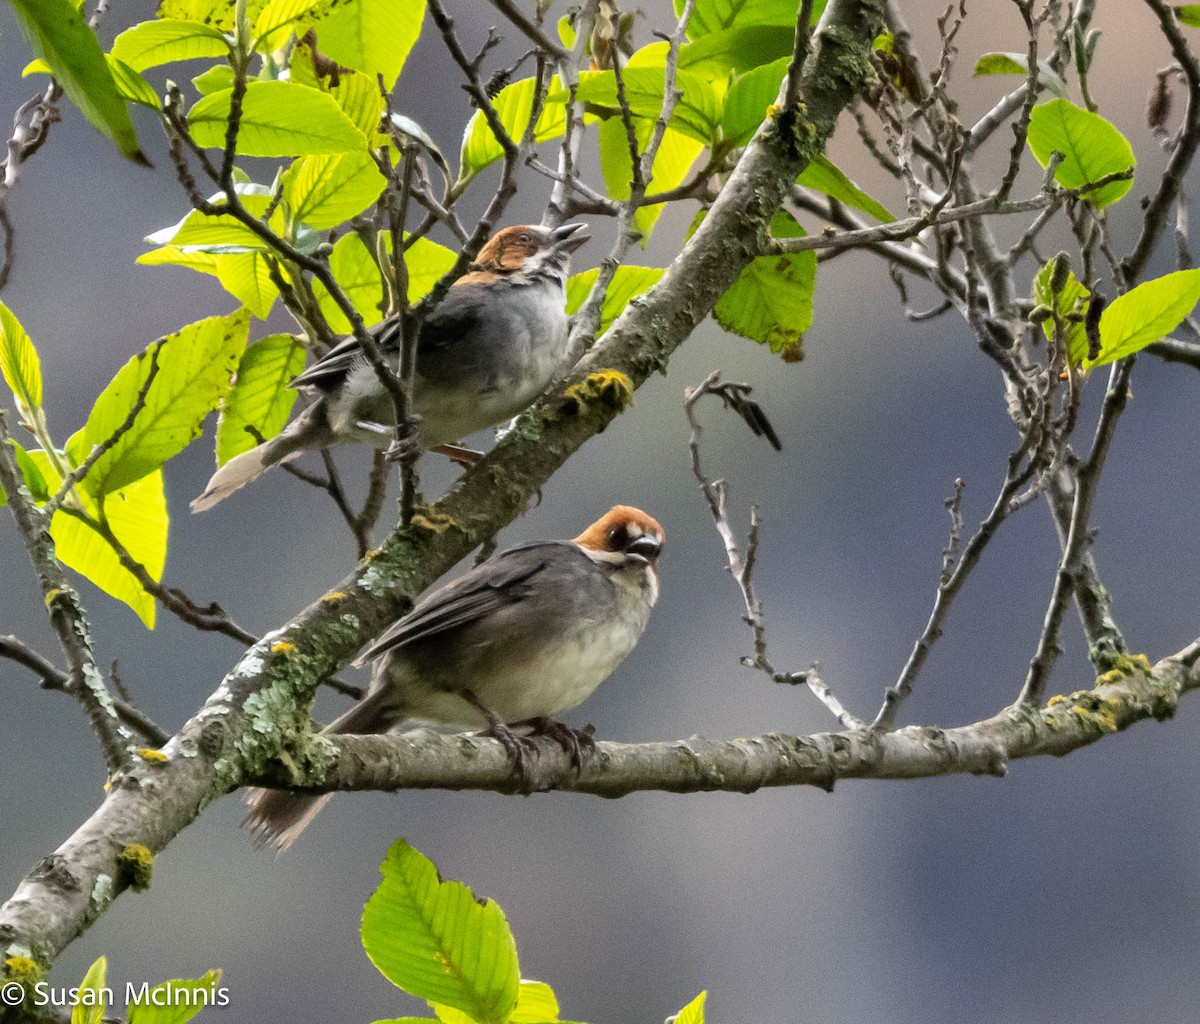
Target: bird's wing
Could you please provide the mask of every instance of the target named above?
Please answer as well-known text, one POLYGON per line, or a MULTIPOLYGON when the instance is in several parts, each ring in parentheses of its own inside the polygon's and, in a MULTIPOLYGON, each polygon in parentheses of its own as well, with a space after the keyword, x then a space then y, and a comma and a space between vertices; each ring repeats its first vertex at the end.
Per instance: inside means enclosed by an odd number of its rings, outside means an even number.
POLYGON ((519 599, 531 587, 536 587, 536 577, 545 570, 562 547, 572 547, 568 542, 540 542, 507 550, 419 601, 410 613, 389 627, 356 661, 360 664, 393 649, 467 625, 486 617, 519 599))
MULTIPOLYGON (((356 362, 365 357, 359 342, 351 335, 335 346, 322 357, 289 382, 291 388, 316 387, 326 389, 339 385, 356 362)), ((394 347, 397 321, 393 316, 368 329, 386 355, 394 347)))

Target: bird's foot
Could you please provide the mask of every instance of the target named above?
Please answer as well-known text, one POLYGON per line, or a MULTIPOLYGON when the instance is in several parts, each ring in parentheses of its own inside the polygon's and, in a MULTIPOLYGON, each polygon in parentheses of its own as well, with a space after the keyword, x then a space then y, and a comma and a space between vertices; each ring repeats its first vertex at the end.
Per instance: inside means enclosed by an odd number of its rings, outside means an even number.
POLYGON ((537 745, 529 736, 519 734, 502 721, 493 721, 487 730, 482 731, 479 735, 496 739, 504 748, 513 766, 513 772, 519 783, 522 792, 529 793, 533 791, 532 777, 529 770, 532 762, 537 756, 537 745))
POLYGON ((390 464, 395 464, 414 461, 420 453, 419 437, 413 433, 406 437, 394 439, 384 451, 384 459, 390 464))
POLYGON ((429 450, 445 456, 457 465, 465 469, 471 469, 485 454, 479 451, 454 444, 441 444, 429 450))
POLYGON ((582 768, 583 757, 595 751, 594 726, 590 724, 581 729, 575 729, 561 722, 542 715, 521 724, 531 727, 530 736, 545 736, 555 741, 569 757, 572 768, 578 773, 582 768))

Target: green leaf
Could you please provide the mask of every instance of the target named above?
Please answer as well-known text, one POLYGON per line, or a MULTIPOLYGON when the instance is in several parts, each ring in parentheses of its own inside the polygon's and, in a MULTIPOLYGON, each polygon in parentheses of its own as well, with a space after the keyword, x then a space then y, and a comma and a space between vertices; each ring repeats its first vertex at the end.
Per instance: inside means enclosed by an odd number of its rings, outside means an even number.
POLYGON ((360 213, 376 201, 388 183, 371 156, 365 152, 301 157, 294 161, 282 177, 281 182, 284 200, 288 205, 292 218, 319 230, 331 228, 360 213))
POLYGON ((1188 4, 1175 7, 1175 13, 1178 19, 1181 23, 1190 27, 1195 27, 1200 28, 1200 4, 1188 4))
POLYGON ((372 1024, 434 1024, 439 1018, 411 1017, 405 1017, 376 1021, 372 1024))
POLYGON ((1171 333, 1192 311, 1200 300, 1200 268, 1175 272, 1143 283, 1113 300, 1101 313, 1099 325, 1101 344, 1100 355, 1094 362, 1085 361, 1085 368, 1103 365, 1133 354, 1171 333))
POLYGON ((519 984, 516 1008, 510 1020, 510 1024, 552 1024, 559 1020, 559 1004, 553 989, 545 983, 522 979, 519 984))
POLYGON ((185 1024, 198 1014, 205 1005, 217 1005, 211 997, 221 982, 221 970, 211 970, 199 979, 177 979, 165 982, 151 989, 137 1002, 130 1002, 128 1009, 128 1024, 185 1024))
MULTIPOLYGON (((712 33, 719 33, 743 25, 774 25, 794 28, 798 5, 790 0, 697 0, 693 14, 688 26, 688 36, 694 40, 712 33)), ((817 0, 813 8, 813 24, 818 19, 825 6, 824 0, 817 0)), ((686 0, 675 0, 674 6, 676 17, 682 12, 686 0)))
MULTIPOLYGON (((157 13, 159 18, 185 20, 207 24, 226 32, 232 32, 234 28, 236 0, 160 0, 157 13)), ((247 6, 249 19, 255 19, 268 0, 249 0, 247 6)))
POLYGON ((228 89, 232 89, 234 81, 234 71, 228 64, 217 64, 191 79, 193 85, 202 96, 228 89))
POLYGON ((183 20, 154 20, 140 23, 119 34, 113 43, 112 54, 138 72, 167 63, 207 57, 226 57, 229 53, 229 42, 221 31, 208 25, 183 20))
MULTIPOLYGON (((1034 302, 1055 310, 1061 318, 1072 312, 1086 313, 1090 298, 1089 290, 1069 271, 1062 290, 1056 296, 1050 286, 1054 270, 1053 258, 1040 268, 1033 281, 1032 293, 1034 302)), ((1070 360, 1077 366, 1085 361, 1088 345, 1084 323, 1066 322, 1064 333, 1070 360)), ((1041 325, 1047 340, 1053 340, 1055 328, 1053 318, 1048 318, 1041 325)))
POLYGON ((408 275, 408 290, 407 297, 410 303, 417 302, 427 294, 441 277, 450 270, 457 258, 457 254, 443 246, 423 238, 419 238, 410 246, 405 255, 405 259, 408 275))
MULTIPOLYGON (((712 142, 721 118, 720 104, 712 83, 698 73, 679 70, 676 77, 676 87, 684 93, 671 114, 670 125, 706 145, 712 142)), ((622 74, 626 98, 633 114, 653 120, 661 113, 665 78, 663 67, 627 67, 622 74)), ((620 117, 615 73, 610 70, 581 73, 577 99, 605 109, 611 117, 620 117)), ((557 106, 569 98, 567 91, 561 90, 546 97, 557 106)))
POLYGON ((669 1024, 704 1024, 704 1005, 706 1000, 707 992, 703 991, 673 1017, 668 1018, 669 1024))
POLYGON ((331 13, 315 22, 321 51, 342 65, 363 73, 373 82, 377 74, 382 74, 387 90, 392 89, 421 30, 426 7, 425 0, 358 0, 354 3, 330 6, 331 13))
POLYGON ((434 864, 400 839, 390 849, 381 867, 383 881, 365 906, 361 931, 364 948, 375 966, 398 987, 418 997, 463 1011, 481 1024, 503 1024, 509 1020, 517 1004, 519 972, 516 946, 502 910, 492 901, 477 902, 471 891, 459 882, 440 881, 434 864))
MULTIPOLYGON (((349 233, 337 241, 330 256, 330 269, 340 287, 368 326, 378 323, 383 317, 379 304, 387 297, 378 266, 358 233, 349 233)), ((322 283, 314 279, 313 286, 320 307, 332 329, 342 335, 350 332, 350 323, 333 300, 322 283)))
POLYGON ((337 85, 329 88, 328 92, 347 116, 368 139, 374 138, 379 131, 381 118, 384 108, 384 98, 380 93, 377 83, 364 75, 341 75, 337 85))
MULTIPOLYGON (((131 572, 122 566, 115 551, 102 536, 85 523, 59 510, 51 521, 50 532, 58 559, 106 593, 129 606, 149 630, 153 629, 156 621, 156 603, 131 572)), ((166 557, 169 522, 161 470, 156 470, 130 485, 103 498, 102 503, 110 528, 132 557, 142 564, 153 580, 161 580, 166 557)), ((29 453, 50 489, 57 492, 63 482, 44 451, 36 450, 29 453)), ((76 494, 85 512, 98 519, 100 505, 82 488, 76 488, 76 494)))
MULTIPOLYGON (((746 25, 702 36, 697 41, 685 44, 679 51, 678 64, 680 68, 699 73, 710 79, 725 79, 731 74, 740 75, 783 58, 790 58, 794 41, 794 23, 776 25, 746 25)), ((656 66, 663 67, 669 46, 668 42, 656 42, 643 47, 629 57, 628 67, 656 66)))
MULTIPOLYGON (((603 334, 633 298, 649 290, 663 276, 664 268, 637 266, 622 266, 617 269, 605 295, 602 305, 599 334, 603 334)), ((573 315, 580 309, 597 280, 599 272, 597 267, 572 276, 568 279, 566 293, 567 297, 566 306, 568 315, 573 315)))
MULTIPOLYGON (((601 123, 599 130, 600 164, 610 197, 619 200, 628 198, 630 194, 632 167, 627 135, 621 118, 611 118, 601 123)), ((654 162, 652 179, 647 191, 648 196, 681 185, 688 171, 704 148, 702 144, 674 129, 667 127, 654 162)), ((663 205, 639 207, 634 216, 633 225, 642 235, 641 244, 644 249, 663 209, 663 205)), ((653 122, 639 118, 634 124, 640 152, 648 144, 654 128, 653 122)))
MULTIPOLYGON (((1041 165, 1045 167, 1054 151, 1062 152, 1064 158, 1055 175, 1056 182, 1067 188, 1078 188, 1113 173, 1131 170, 1135 164, 1134 154, 1128 141, 1112 124, 1099 115, 1083 109, 1064 99, 1056 99, 1034 107, 1031 115, 1027 139, 1030 148, 1041 165)), ((1098 207, 1104 207, 1122 198, 1132 188, 1132 180, 1119 180, 1090 191, 1084 196, 1098 207)))
POLYGON ((185 249, 172 245, 167 245, 143 254, 137 258, 136 263, 150 266, 171 265, 179 266, 215 276, 217 276, 220 256, 191 248, 185 249))
MULTIPOLYGON (((285 81, 247 82, 237 143, 239 155, 273 157, 365 151, 366 139, 330 96, 317 90, 285 81)), ((188 119, 195 142, 204 147, 223 148, 232 92, 231 88, 201 98, 190 111, 188 119)))
MULTIPOLYGON (((808 252, 755 258, 715 305, 713 312, 715 318, 722 327, 741 336, 766 344, 789 359, 800 359, 802 338, 812 323, 812 301, 817 262, 815 252, 808 252)), ((779 238, 802 237, 806 234, 790 215, 777 212, 772 221, 772 234, 779 238)))
MULTIPOLYGON (((476 110, 465 130, 460 155, 460 179, 464 182, 471 179, 482 169, 503 157, 504 153, 482 113, 476 110)), ((514 140, 519 140, 525 131, 532 113, 537 80, 528 77, 505 87, 493 99, 493 105, 502 124, 514 140)), ((548 95, 559 94, 560 101, 544 103, 535 130, 535 140, 542 141, 560 136, 565 132, 566 116, 564 103, 569 93, 561 88, 557 75, 550 82, 548 95)))
POLYGON ((270 51, 282 46, 286 41, 287 36, 282 30, 286 29, 289 35, 296 21, 313 9, 321 0, 268 0, 255 21, 252 33, 255 41, 255 49, 270 51))
MULTIPOLYGON (((1018 74, 1024 76, 1028 74, 1028 59, 1026 54, 1015 52, 997 52, 986 54, 979 58, 973 72, 976 77, 1001 74, 1018 74)), ((1038 82, 1040 87, 1054 93, 1057 97, 1065 98, 1067 93, 1065 82, 1046 60, 1038 60, 1038 82)))
MULTIPOLYGON (((203 247, 215 252, 238 251, 242 252, 269 251, 269 245, 246 226, 229 214, 209 215, 194 209, 175 225, 160 230, 146 237, 146 241, 158 246, 191 247, 203 247)), ((262 218, 271 204, 270 190, 263 186, 250 185, 238 187, 242 204, 250 214, 262 218)), ((276 232, 282 232, 284 219, 282 211, 276 210, 267 223, 276 232)), ((213 201, 223 206, 222 197, 213 197, 213 201)))
POLYGON ((204 419, 221 401, 246 344, 249 320, 244 310, 227 316, 206 318, 164 338, 126 363, 97 399, 82 430, 68 442, 68 450, 77 464, 96 446, 105 443, 126 420, 150 371, 150 351, 158 347, 158 371, 146 394, 145 402, 130 428, 97 461, 82 483, 88 494, 97 497, 110 494, 160 467, 199 435, 204 419))
MULTIPOLYGON (((48 500, 50 496, 45 479, 37 464, 25 450, 14 440, 10 438, 9 443, 13 449, 16 462, 22 474, 25 486, 35 502, 42 503, 48 500)), ((0 487, 0 506, 7 505, 7 497, 2 487, 0 487)))
POLYGON ((22 415, 27 417, 42 406, 43 386, 39 356, 32 341, 14 314, 4 303, 0 301, 0 371, 15 397, 22 415))
POLYGON ((296 391, 287 387, 288 382, 304 369, 306 349, 289 334, 275 334, 249 345, 242 356, 234 385, 223 401, 216 434, 216 462, 221 466, 235 456, 256 446, 258 442, 247 427, 252 427, 264 440, 276 436, 286 423, 298 395, 296 391))
POLYGON ((90 123, 113 141, 123 155, 139 163, 148 163, 140 148, 126 103, 119 92, 100 45, 77 5, 68 0, 11 0, 21 30, 37 56, 44 60, 67 95, 90 123))
POLYGON ((217 255, 216 275, 222 286, 242 303, 258 319, 265 320, 269 314, 279 293, 272 279, 267 259, 262 253, 231 253, 217 255))
POLYGON ((79 987, 79 1001, 72 1009, 71 1024, 99 1024, 104 1015, 105 1001, 104 991, 107 965, 106 957, 101 956, 91 966, 86 973, 79 987))
POLYGON ((726 141, 737 146, 744 145, 753 135, 766 117, 768 108, 776 102, 782 81, 786 74, 789 58, 783 58, 772 63, 756 68, 737 79, 727 93, 722 114, 722 132, 726 141))
POLYGON ((824 154, 814 157, 797 179, 797 184, 819 191, 847 206, 865 213, 882 222, 892 222, 895 218, 883 205, 860 189, 837 167, 824 154))

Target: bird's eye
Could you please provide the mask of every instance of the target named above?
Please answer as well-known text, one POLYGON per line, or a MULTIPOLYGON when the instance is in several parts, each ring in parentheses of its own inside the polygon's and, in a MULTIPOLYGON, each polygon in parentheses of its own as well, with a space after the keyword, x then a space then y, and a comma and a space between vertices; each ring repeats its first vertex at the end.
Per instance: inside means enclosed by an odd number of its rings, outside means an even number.
POLYGON ((608 546, 610 551, 620 551, 624 550, 628 542, 627 528, 623 525, 610 529, 608 536, 608 546))
POLYGON ((531 237, 528 233, 524 233, 519 234, 517 238, 518 242, 523 245, 528 245, 531 241, 531 237))

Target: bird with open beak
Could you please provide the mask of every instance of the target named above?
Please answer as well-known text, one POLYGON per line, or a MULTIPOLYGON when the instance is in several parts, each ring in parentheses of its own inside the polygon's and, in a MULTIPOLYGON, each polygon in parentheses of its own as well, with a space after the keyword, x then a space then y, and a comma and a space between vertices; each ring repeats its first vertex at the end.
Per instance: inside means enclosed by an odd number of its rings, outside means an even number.
MULTIPOLYGON (((512 418, 534 401, 560 369, 567 347, 568 320, 565 310, 565 289, 571 254, 588 240, 580 222, 553 228, 530 225, 510 226, 495 234, 421 327, 416 357, 414 399, 422 449, 435 449, 512 418)), ((354 440, 385 449, 394 437, 395 414, 392 399, 358 341, 351 336, 340 343, 289 383, 315 397, 315 401, 277 436, 221 465, 191 506, 193 513, 209 509, 274 466, 307 451, 354 440)), ((371 328, 373 338, 394 369, 398 367, 401 343, 398 317, 392 317, 371 328)))

